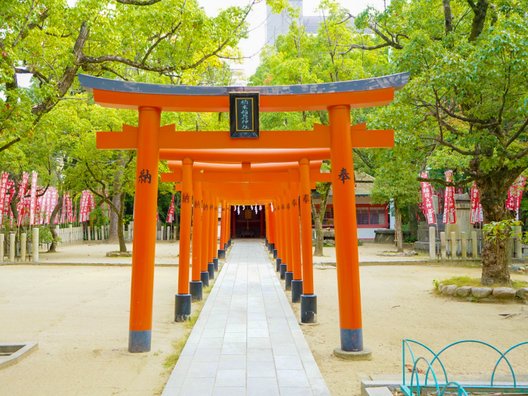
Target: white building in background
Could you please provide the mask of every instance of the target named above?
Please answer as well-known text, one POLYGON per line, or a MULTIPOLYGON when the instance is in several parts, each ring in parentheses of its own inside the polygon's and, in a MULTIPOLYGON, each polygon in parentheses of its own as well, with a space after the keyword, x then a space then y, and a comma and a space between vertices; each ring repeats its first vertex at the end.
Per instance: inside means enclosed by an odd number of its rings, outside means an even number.
MULTIPOLYGON (((292 20, 292 19, 287 10, 283 10, 279 15, 272 12, 271 8, 267 5, 266 32, 266 43, 272 46, 275 42, 277 37, 288 33, 292 20)), ((304 16, 303 11, 303 0, 289 0, 290 5, 298 10, 299 16, 298 23, 304 26, 308 34, 316 34, 319 27, 323 20, 323 16, 304 16)))

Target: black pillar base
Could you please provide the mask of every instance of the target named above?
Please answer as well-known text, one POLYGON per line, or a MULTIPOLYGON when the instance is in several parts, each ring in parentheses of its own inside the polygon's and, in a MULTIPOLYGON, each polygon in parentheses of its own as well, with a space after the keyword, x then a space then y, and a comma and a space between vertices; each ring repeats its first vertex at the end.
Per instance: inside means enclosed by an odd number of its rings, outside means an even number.
POLYGON ((219 249, 218 252, 218 258, 221 259, 225 259, 225 250, 223 249, 219 249))
POLYGON ((203 285, 202 281, 191 281, 190 284, 190 292, 192 297, 192 301, 201 301, 203 298, 203 285))
POLYGON ((181 322, 185 321, 189 319, 191 314, 191 302, 192 298, 191 294, 175 294, 175 322, 181 322))
POLYGON ((313 295, 304 295, 304 293, 301 297, 301 323, 316 323, 317 311, 317 296, 312 294, 313 295))
POLYGON ((285 279, 285 274, 287 270, 287 264, 281 263, 280 266, 280 279, 283 280, 285 279))
POLYGON ((282 261, 281 258, 276 258, 276 272, 279 272, 280 270, 280 266, 282 261))
POLYGON ((129 342, 128 351, 132 353, 136 353, 149 352, 151 349, 151 330, 138 331, 130 330, 129 333, 129 342))
POLYGON ((270 253, 273 253, 274 249, 275 251, 274 247, 274 243, 269 243, 268 245, 268 249, 270 253))
POLYGON ((214 270, 217 271, 218 271, 219 259, 217 258, 213 258, 214 270))
POLYGON ((214 278, 214 271, 215 273, 214 263, 210 262, 212 263, 208 263, 208 268, 209 280, 215 279, 214 278))
POLYGON ((285 274, 285 290, 291 290, 291 286, 293 278, 293 272, 286 271, 285 274))
POLYGON ((293 279, 291 283, 291 291, 292 303, 296 303, 300 302, 302 293, 303 286, 303 281, 301 280, 297 280, 293 279))
POLYGON ((209 272, 201 272, 200 277, 201 277, 201 281, 204 287, 205 286, 209 286, 209 272))
POLYGON ((273 249, 273 258, 277 258, 278 253, 277 249, 273 249))

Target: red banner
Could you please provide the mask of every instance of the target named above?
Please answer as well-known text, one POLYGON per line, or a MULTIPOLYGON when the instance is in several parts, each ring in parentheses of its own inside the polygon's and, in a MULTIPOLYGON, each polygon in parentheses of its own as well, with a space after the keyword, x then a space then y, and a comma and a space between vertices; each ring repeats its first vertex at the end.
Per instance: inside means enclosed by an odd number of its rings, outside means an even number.
POLYGON ((170 223, 172 224, 174 220, 174 215, 175 211, 174 200, 175 198, 173 193, 169 209, 167 215, 166 219, 166 223, 170 223))
MULTIPOLYGON (((444 224, 455 224, 456 222, 455 196, 455 190, 454 186, 446 186, 445 190, 444 201, 444 207, 443 220, 444 224)), ((449 170, 445 172, 446 182, 451 184, 453 180, 453 171, 449 170)))
MULTIPOLYGON (((436 224, 436 216, 434 208, 433 199, 433 188, 429 182, 421 182, 422 210, 428 224, 436 224)), ((420 175, 422 179, 428 179, 428 173, 423 171, 420 175)))
POLYGON ((38 176, 37 172, 33 171, 32 174, 31 188, 30 201, 30 209, 29 213, 30 219, 30 225, 35 225, 36 212, 37 206, 37 198, 36 194, 37 188, 37 184, 38 176))
POLYGON ((3 217, 4 219, 9 218, 10 220, 10 227, 13 227, 13 213, 11 209, 11 202, 14 197, 16 193, 15 185, 14 181, 10 180, 8 180, 6 184, 6 192, 4 198, 4 204, 3 217))
POLYGON ((62 203, 60 222, 62 224, 72 223, 73 222, 72 201, 70 196, 69 193, 64 193, 62 203))
POLYGON ((477 186, 476 182, 474 182, 470 190, 470 207, 471 205, 470 214, 470 224, 480 223, 484 222, 483 221, 483 215, 482 206, 480 202, 480 193, 477 186))
POLYGON ((7 172, 2 172, 2 174, 0 180, 0 228, 2 225, 4 211, 5 201, 7 190, 7 186, 8 178, 9 176, 7 172))
POLYGON ((508 196, 506 202, 506 208, 510 210, 514 211, 518 214, 520 207, 521 202, 524 188, 526 184, 526 177, 521 175, 515 181, 510 187, 508 191, 508 196))
POLYGON ((29 197, 26 197, 27 191, 28 189, 29 175, 27 172, 23 172, 21 183, 19 185, 18 199, 17 206, 17 211, 18 215, 17 222, 18 227, 20 227, 24 220, 29 214, 29 207, 30 201, 29 197))
POLYGON ((80 204, 80 209, 79 220, 80 222, 84 222, 89 221, 89 217, 91 212, 94 208, 95 204, 92 193, 88 190, 84 190, 81 195, 80 204))

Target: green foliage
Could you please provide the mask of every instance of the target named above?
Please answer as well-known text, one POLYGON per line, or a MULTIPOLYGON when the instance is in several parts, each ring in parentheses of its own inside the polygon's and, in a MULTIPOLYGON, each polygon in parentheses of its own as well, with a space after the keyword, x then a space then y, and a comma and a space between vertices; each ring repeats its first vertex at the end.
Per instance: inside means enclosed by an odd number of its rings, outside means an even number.
POLYGON ((215 17, 208 17, 196 0, 166 0, 143 6, 91 0, 79 0, 69 7, 64 0, 19 1, 15 0, 4 0, 0 12, 0 101, 0 151, 10 149, 21 140, 34 136, 43 116, 53 110, 57 104, 81 91, 75 79, 76 75, 81 72, 112 78, 149 82, 198 84, 204 82, 213 83, 221 79, 228 83, 230 75, 223 59, 240 55, 237 48, 239 40, 247 35, 246 17, 251 7, 231 7, 222 11, 215 17), (20 86, 15 71, 31 76, 32 85, 28 88, 20 86))
POLYGON ((511 219, 504 220, 498 221, 493 221, 483 225, 483 234, 485 239, 491 242, 496 243, 500 241, 505 241, 514 236, 514 227, 522 225, 523 224, 519 221, 511 219))

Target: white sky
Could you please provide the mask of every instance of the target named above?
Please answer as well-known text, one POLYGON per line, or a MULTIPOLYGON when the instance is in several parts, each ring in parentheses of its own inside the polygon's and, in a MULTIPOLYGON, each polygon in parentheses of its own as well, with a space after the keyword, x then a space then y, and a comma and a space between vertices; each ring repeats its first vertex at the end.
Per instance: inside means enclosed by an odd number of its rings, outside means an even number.
MULTIPOLYGON (((243 54, 246 58, 242 67, 247 77, 251 76, 255 71, 260 61, 259 57, 260 51, 265 44, 266 5, 264 0, 262 0, 256 5, 248 18, 250 25, 250 37, 239 44, 243 54)), ((232 6, 242 6, 251 2, 248 0, 198 0, 199 4, 203 6, 207 14, 211 16, 216 15, 222 9, 232 6)), ((350 11, 352 15, 357 15, 368 6, 372 6, 382 11, 385 3, 389 4, 389 0, 338 0, 339 3, 350 11)), ((303 9, 304 15, 318 15, 316 8, 321 0, 303 0, 303 9)))

